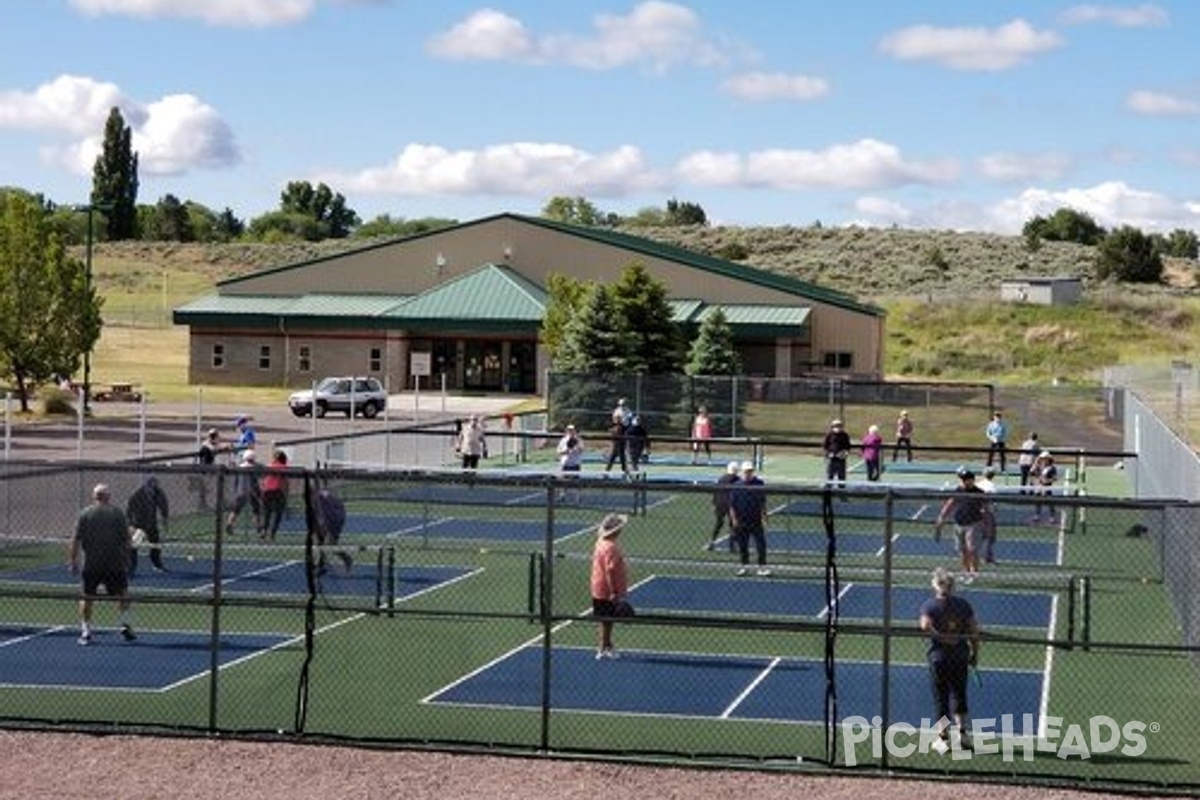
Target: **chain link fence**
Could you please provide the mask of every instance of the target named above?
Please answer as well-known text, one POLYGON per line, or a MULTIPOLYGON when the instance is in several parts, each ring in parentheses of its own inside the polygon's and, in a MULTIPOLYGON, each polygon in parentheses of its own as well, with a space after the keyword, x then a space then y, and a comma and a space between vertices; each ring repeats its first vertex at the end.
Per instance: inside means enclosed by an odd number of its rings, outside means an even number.
MULTIPOLYGON (((97 730, 187 732, 310 741, 580 754, 798 770, 866 768, 928 776, 981 777, 1007 781, 1189 791, 1200 788, 1193 722, 1200 710, 1195 641, 1180 633, 1195 626, 1196 607, 1181 618, 1170 583, 1197 576, 1172 563, 1188 549, 1199 519, 1195 503, 1091 497, 1066 480, 1048 494, 1003 479, 985 504, 996 534, 959 537, 947 500, 963 500, 952 481, 824 486, 824 481, 767 477, 765 487, 732 489, 765 499, 765 556, 732 536, 715 467, 682 475, 606 473, 595 465, 572 477, 516 457, 521 447, 498 446, 512 456, 511 469, 288 467, 286 505, 274 529, 264 497, 243 498, 245 475, 234 469, 138 464, 5 463, 0 485, 0 722, 11 725, 97 730), (67 543, 96 483, 106 483, 122 509, 152 476, 170 502, 157 521, 161 541, 144 544, 131 585, 133 642, 120 638, 115 603, 99 593, 91 645, 78 646, 80 580, 66 569, 67 543), (951 570, 983 626, 983 647, 967 688, 975 750, 953 736, 940 754, 928 659, 929 637, 916 626, 935 566, 951 570), (597 527, 609 513, 629 518, 618 540, 627 564, 633 616, 615 619, 616 658, 598 657, 600 623, 591 600, 597 527), (335 541, 328 523, 338 517, 324 492, 340 499, 346 521, 335 541), (960 550, 972 541, 979 549, 978 573, 960 550)), ((765 449, 769 468, 785 462, 781 443, 765 449)))

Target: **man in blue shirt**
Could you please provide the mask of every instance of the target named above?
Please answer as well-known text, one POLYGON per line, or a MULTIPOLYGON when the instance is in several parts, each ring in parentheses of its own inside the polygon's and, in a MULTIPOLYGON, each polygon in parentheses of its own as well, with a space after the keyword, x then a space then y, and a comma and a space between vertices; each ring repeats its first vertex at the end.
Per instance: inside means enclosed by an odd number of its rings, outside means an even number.
POLYGON ((987 457, 986 466, 992 466, 994 457, 998 454, 1000 472, 1006 472, 1006 442, 1008 434, 1007 424, 1003 419, 1001 411, 996 411, 985 429, 985 433, 989 442, 989 451, 987 457))
POLYGON ((956 543, 964 572, 963 583, 970 583, 979 570, 978 549, 984 538, 984 526, 988 500, 986 493, 976 484, 974 472, 960 467, 957 473, 960 483, 957 493, 944 502, 935 521, 935 541, 940 540, 942 528, 947 518, 952 519, 956 530, 956 543))
POLYGON ((250 424, 250 417, 241 414, 234 422, 238 432, 238 436, 232 447, 232 449, 235 460, 239 458, 241 453, 248 450, 254 450, 257 444, 255 431, 250 424))
POLYGON ((760 576, 770 576, 770 571, 767 567, 765 528, 767 518, 764 482, 756 475, 753 463, 745 460, 741 465, 741 480, 731 488, 729 513, 731 523, 737 542, 742 566, 737 573, 741 577, 749 574, 749 543, 752 537, 755 544, 758 568, 756 574, 760 576))
POLYGON ((980 645, 980 628, 973 608, 968 601, 955 595, 953 574, 939 567, 933 574, 932 585, 936 595, 922 604, 919 611, 919 628, 929 635, 927 656, 936 711, 936 725, 943 740, 949 740, 949 725, 951 718, 958 729, 962 748, 971 749, 967 687, 969 668, 977 664, 980 645))

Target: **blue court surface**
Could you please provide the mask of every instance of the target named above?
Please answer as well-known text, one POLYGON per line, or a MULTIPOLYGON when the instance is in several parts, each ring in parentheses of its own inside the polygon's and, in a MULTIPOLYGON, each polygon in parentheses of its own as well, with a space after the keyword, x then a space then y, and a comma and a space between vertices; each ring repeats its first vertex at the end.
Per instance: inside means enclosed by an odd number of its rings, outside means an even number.
MULTIPOLYGON (((549 504, 552 490, 549 486, 521 486, 505 487, 492 485, 484 486, 466 484, 446 485, 423 484, 406 488, 392 494, 391 499, 405 502, 447 506, 469 506, 543 508, 549 504)), ((558 494, 554 502, 558 505, 621 511, 630 511, 638 506, 640 487, 624 480, 619 474, 594 473, 581 475, 566 488, 556 483, 558 494)), ((558 472, 547 474, 558 478, 558 472)))
MULTIPOLYGON (((401 538, 424 537, 435 539, 483 540, 538 543, 544 542, 547 534, 547 523, 543 520, 516 520, 444 517, 432 521, 424 526, 399 532, 401 538)), ((557 541, 576 536, 594 533, 596 524, 559 521, 553 522, 553 537, 557 541)))
MULTIPOLYGON (((860 497, 836 498, 831 506, 835 521, 840 517, 860 519, 884 520, 888 514, 886 499, 881 495, 877 500, 860 497)), ((891 511, 893 519, 900 521, 927 522, 932 525, 939 513, 943 501, 936 499, 895 498, 891 511)), ((994 512, 998 526, 1004 527, 1024 527, 1035 523, 1031 518, 1035 509, 1034 505, 1009 503, 1000 500, 994 503, 994 512)), ((823 519, 823 500, 815 498, 792 501, 770 509, 771 514, 810 517, 816 519, 823 519)), ((1016 495, 1015 491, 1005 490, 998 494, 1016 495)))
MULTIPOLYGON (((428 523, 429 517, 411 515, 388 515, 352 513, 347 515, 343 534, 386 535, 401 533, 428 523)), ((307 523, 303 513, 287 515, 279 527, 279 534, 302 534, 307 532, 307 523)))
MULTIPOLYGON (((596 660, 591 648, 553 647, 551 655, 550 703, 556 710, 818 724, 824 723, 826 696, 825 666, 822 660, 622 650, 617 660, 596 660)), ((425 699, 429 703, 538 710, 542 702, 542 648, 537 643, 506 655, 425 699)), ((974 719, 999 718, 1004 714, 1032 714, 1035 726, 1040 716, 1044 673, 981 668, 983 688, 971 686, 971 712, 974 719)), ((839 717, 882 715, 882 666, 875 662, 838 661, 836 673, 839 717)), ((890 695, 889 722, 907 722, 917 727, 933 713, 926 665, 892 664, 887 675, 890 695)))
MULTIPOLYGON (((1001 528, 995 546, 995 556, 998 562, 1051 565, 1059 563, 1059 547, 1056 540, 1005 537, 1001 528)), ((946 525, 940 541, 934 540, 932 529, 912 534, 898 534, 893 536, 892 551, 895 556, 937 558, 956 555, 954 526, 946 525)), ((825 534, 812 531, 786 531, 770 530, 767 534, 768 552, 795 554, 824 554, 828 548, 825 534)), ((882 534, 836 533, 837 551, 843 554, 883 556, 882 534)), ((720 550, 728 549, 729 536, 718 538, 715 546, 720 550)))
MULTIPOLYGON (((222 562, 221 590, 224 595, 252 594, 260 596, 309 594, 305 564, 297 561, 280 562, 255 559, 227 559, 222 562)), ((130 592, 136 598, 137 590, 174 591, 200 596, 211 594, 214 586, 213 562, 207 559, 187 560, 168 556, 164 559, 168 572, 154 572, 145 561, 130 584, 130 592)), ((357 554, 351 549, 350 554, 358 558, 348 574, 337 558, 332 558, 329 570, 319 578, 319 591, 326 596, 375 598, 389 590, 384 581, 386 566, 381 570, 374 553, 357 554)), ((403 599, 464 577, 473 572, 473 568, 453 566, 400 566, 396 567, 392 588, 397 599, 403 599)), ((63 567, 55 565, 1 573, 0 580, 7 582, 78 585, 78 577, 69 575, 63 567)))
MULTIPOLYGON (((125 643, 114 629, 95 629, 91 645, 84 647, 77 645, 78 629, 75 625, 48 627, 3 625, 0 629, 0 686, 104 690, 165 691, 188 681, 207 676, 211 663, 211 632, 147 631, 139 629, 137 641, 125 643)), ((278 634, 226 634, 220 639, 218 657, 221 668, 284 646, 295 638, 278 634)))
MULTIPOLYGON (((652 576, 631 590, 629 598, 636 609, 649 613, 680 613, 784 617, 823 620, 831 611, 823 581, 805 581, 776 578, 708 578, 652 576)), ((956 593, 970 601, 984 627, 1024 627, 1047 631, 1053 621, 1054 596, 1048 593, 1002 591, 964 586, 956 593)), ((884 588, 880 585, 843 581, 835 601, 840 620, 882 620, 884 611, 884 588)), ((928 588, 892 587, 891 601, 895 617, 915 620, 921 604, 932 595, 928 588)))

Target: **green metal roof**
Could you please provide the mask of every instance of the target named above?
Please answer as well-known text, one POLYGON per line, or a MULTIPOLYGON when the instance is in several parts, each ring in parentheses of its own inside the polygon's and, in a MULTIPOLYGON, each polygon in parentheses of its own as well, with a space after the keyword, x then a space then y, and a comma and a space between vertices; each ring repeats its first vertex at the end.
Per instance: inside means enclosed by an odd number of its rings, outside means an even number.
POLYGON ((224 295, 214 294, 198 298, 176 309, 176 313, 186 314, 259 314, 281 316, 376 316, 408 300, 410 296, 396 295, 356 295, 314 294, 300 296, 286 295, 224 295))
POLYGON ((506 320, 512 322, 521 321, 540 324, 546 310, 546 293, 542 288, 507 267, 487 263, 479 269, 435 287, 388 311, 385 315, 394 320, 429 322, 435 320, 455 321, 476 320, 506 320))
POLYGON ((669 299, 668 304, 672 310, 672 321, 678 324, 688 323, 696 321, 698 312, 705 306, 704 301, 697 299, 669 299))
POLYGON ((731 326, 750 325, 801 326, 806 324, 811 309, 803 307, 764 305, 725 305, 711 304, 702 309, 696 320, 702 322, 715 313, 718 308, 724 311, 727 320, 731 326))

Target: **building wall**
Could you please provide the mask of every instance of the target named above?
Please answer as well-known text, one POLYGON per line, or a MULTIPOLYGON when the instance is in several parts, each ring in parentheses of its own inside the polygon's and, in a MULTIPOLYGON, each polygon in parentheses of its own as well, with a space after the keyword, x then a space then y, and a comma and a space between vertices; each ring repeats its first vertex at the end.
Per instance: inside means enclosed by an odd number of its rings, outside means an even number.
MULTIPOLYGON (((566 274, 578 280, 612 282, 632 263, 640 263, 667 288, 668 297, 734 304, 801 305, 810 308, 808 341, 797 339, 789 369, 792 374, 827 370, 827 358, 850 365, 835 367, 836 372, 878 376, 882 373, 884 317, 845 308, 604 243, 545 228, 518 219, 501 217, 315 262, 275 269, 227 282, 219 288, 226 295, 297 295, 309 293, 371 293, 415 295, 472 272, 487 263, 503 264, 543 287, 552 273, 566 274)), ((239 380, 264 385, 306 385, 310 378, 291 367, 258 370, 256 349, 264 335, 224 335, 231 343, 230 365, 223 370, 208 369, 211 334, 193 328, 192 380, 230 382, 235 370, 239 380)), ((323 344, 320 361, 312 367, 316 374, 344 374, 354 365, 366 375, 366 350, 389 336, 378 332, 324 331, 310 338, 323 344)), ((773 375, 777 370, 776 341, 770 340, 759 359, 754 342, 741 343, 752 352, 746 370, 773 375)), ((389 351, 388 366, 379 377, 389 379, 392 385, 405 385, 408 373, 407 354, 402 362, 389 351)), ((288 346, 298 335, 294 332, 279 346, 288 346)))

